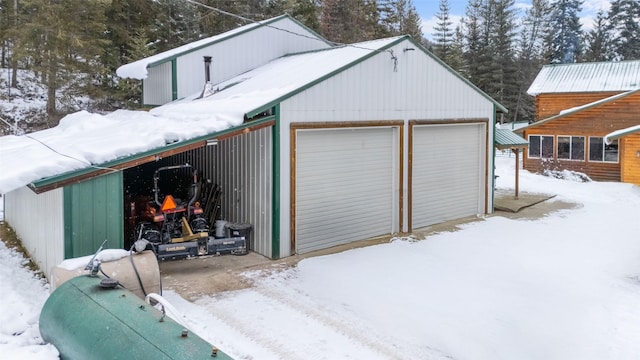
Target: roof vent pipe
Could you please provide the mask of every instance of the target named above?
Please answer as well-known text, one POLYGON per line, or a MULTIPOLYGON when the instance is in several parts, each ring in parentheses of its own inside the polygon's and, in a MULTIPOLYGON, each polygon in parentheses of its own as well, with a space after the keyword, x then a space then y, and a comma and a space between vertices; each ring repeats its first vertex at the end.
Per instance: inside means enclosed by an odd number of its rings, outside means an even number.
POLYGON ((210 74, 210 69, 212 57, 210 56, 204 56, 205 72, 205 83, 209 83, 211 81, 210 74))
POLYGON ((210 70, 212 58, 211 56, 204 56, 205 72, 205 82, 203 90, 199 98, 204 98, 214 94, 216 92, 213 87, 211 80, 210 70))

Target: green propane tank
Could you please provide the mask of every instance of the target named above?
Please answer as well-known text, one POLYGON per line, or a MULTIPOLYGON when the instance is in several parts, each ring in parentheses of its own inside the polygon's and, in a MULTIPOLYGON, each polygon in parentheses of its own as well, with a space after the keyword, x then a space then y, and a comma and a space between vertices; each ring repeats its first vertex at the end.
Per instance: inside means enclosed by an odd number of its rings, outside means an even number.
POLYGON ((39 327, 42 339, 56 346, 62 359, 68 360, 107 359, 133 360, 138 359, 190 359, 231 359, 230 357, 158 310, 130 292, 120 287, 107 286, 107 282, 100 283, 105 278, 83 275, 68 280, 58 287, 49 297, 42 309, 39 321, 39 327))

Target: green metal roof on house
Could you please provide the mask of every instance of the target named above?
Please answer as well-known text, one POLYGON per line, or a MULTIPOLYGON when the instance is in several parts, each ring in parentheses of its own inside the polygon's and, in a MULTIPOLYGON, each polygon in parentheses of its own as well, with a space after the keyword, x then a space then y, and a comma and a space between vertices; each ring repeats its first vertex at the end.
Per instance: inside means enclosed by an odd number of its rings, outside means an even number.
POLYGON ((500 149, 519 148, 527 147, 530 144, 527 140, 516 134, 510 130, 506 129, 496 129, 495 134, 494 143, 496 148, 500 149))
POLYGON ((555 93, 596 92, 619 92, 632 90, 640 87, 640 60, 629 60, 631 61, 560 64, 545 65, 538 74, 528 90, 527 93, 533 96, 540 94, 555 93))

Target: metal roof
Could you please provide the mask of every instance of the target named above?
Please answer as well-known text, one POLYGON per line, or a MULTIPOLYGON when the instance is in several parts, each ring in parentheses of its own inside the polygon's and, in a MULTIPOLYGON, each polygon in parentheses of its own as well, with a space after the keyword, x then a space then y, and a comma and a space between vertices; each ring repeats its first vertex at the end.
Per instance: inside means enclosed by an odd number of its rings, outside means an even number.
POLYGON ((533 96, 540 94, 553 93, 596 92, 612 92, 627 91, 640 88, 640 60, 630 60, 632 61, 559 64, 545 65, 541 70, 529 88, 527 93, 533 96))
POLYGON ((501 129, 497 128, 495 131, 495 136, 494 143, 496 148, 500 149, 517 148, 521 148, 526 147, 530 144, 527 140, 511 131, 507 129, 501 129))
POLYGON ((298 35, 321 41, 329 46, 332 45, 325 39, 288 14, 284 14, 270 19, 252 23, 230 30, 223 33, 188 43, 184 45, 120 66, 116 71, 117 75, 124 78, 130 78, 141 79, 146 78, 146 75, 142 77, 136 74, 147 72, 140 70, 167 62, 185 54, 190 53, 211 45, 222 42, 229 39, 256 29, 262 27, 268 27, 276 29, 281 29, 274 24, 283 20, 287 20, 297 24, 304 33, 298 35))

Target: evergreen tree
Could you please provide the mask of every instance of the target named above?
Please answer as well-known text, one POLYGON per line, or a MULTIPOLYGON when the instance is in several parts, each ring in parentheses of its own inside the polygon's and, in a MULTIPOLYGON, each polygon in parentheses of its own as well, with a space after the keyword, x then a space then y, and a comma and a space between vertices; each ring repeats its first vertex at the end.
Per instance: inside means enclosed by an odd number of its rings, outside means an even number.
POLYGON ((640 59, 640 0, 612 0, 609 12, 610 35, 613 40, 613 47, 616 55, 615 60, 635 60, 640 59))
POLYGON ((585 48, 584 61, 589 62, 609 61, 615 57, 613 53, 611 37, 609 31, 610 27, 606 16, 603 11, 599 11, 594 21, 594 28, 585 35, 585 48))
POLYGON ((462 23, 455 28, 453 40, 449 49, 447 63, 450 67, 466 77, 468 77, 464 63, 464 35, 462 31, 462 23))
POLYGON ((398 0, 397 5, 400 14, 399 35, 411 35, 416 41, 421 42, 423 37, 421 27, 421 21, 416 9, 413 4, 412 0, 398 0))
POLYGON ((533 0, 530 8, 526 10, 521 26, 521 31, 518 46, 519 51, 517 56, 519 89, 516 103, 514 108, 510 109, 510 116, 512 121, 532 121, 535 110, 535 105, 533 97, 525 93, 537 74, 542 64, 544 57, 544 40, 549 32, 549 17, 551 10, 548 0, 533 0))
POLYGON ((437 22, 433 29, 434 29, 433 38, 435 42, 433 50, 434 54, 447 63, 449 63, 450 48, 452 47, 453 37, 454 35, 452 27, 453 22, 450 17, 450 8, 448 0, 440 0, 439 9, 438 13, 436 13, 437 22))
POLYGON ((481 76, 481 68, 477 60, 483 55, 483 47, 487 45, 482 43, 481 32, 482 21, 481 18, 481 12, 484 2, 483 0, 469 0, 466 9, 463 23, 466 30, 465 35, 465 47, 464 58, 466 73, 470 81, 478 86, 481 76))
POLYGON ((487 85, 487 90, 492 97, 509 109, 514 109, 517 102, 518 89, 518 82, 517 69, 515 61, 516 54, 513 46, 516 34, 515 29, 515 0, 495 0, 492 7, 493 27, 489 34, 489 40, 490 48, 492 53, 491 60, 492 77, 487 85))
POLYGON ((104 25, 105 1, 97 0, 65 0, 53 1, 23 0, 26 17, 22 26, 25 54, 33 65, 33 69, 40 74, 47 89, 47 115, 52 126, 59 117, 56 99, 63 104, 65 94, 90 94, 95 90, 96 80, 93 75, 105 72, 100 57, 106 45, 102 37, 106 30, 104 25), (64 87, 64 92, 57 96, 62 87, 64 87))
POLYGON ((290 8, 285 9, 285 11, 311 29, 319 33, 321 30, 319 19, 320 7, 316 1, 312 0, 296 0, 290 8))
POLYGON ((322 34, 329 40, 338 43, 351 43, 374 39, 385 33, 384 27, 380 25, 379 16, 377 9, 377 3, 372 0, 323 0, 321 11, 320 24, 322 30, 322 34))
POLYGON ((552 31, 548 39, 548 46, 550 50, 550 58, 548 59, 550 63, 573 63, 577 61, 581 54, 582 50, 582 30, 578 15, 582 9, 583 0, 553 0, 551 5, 553 9, 551 17, 551 25, 552 31))

